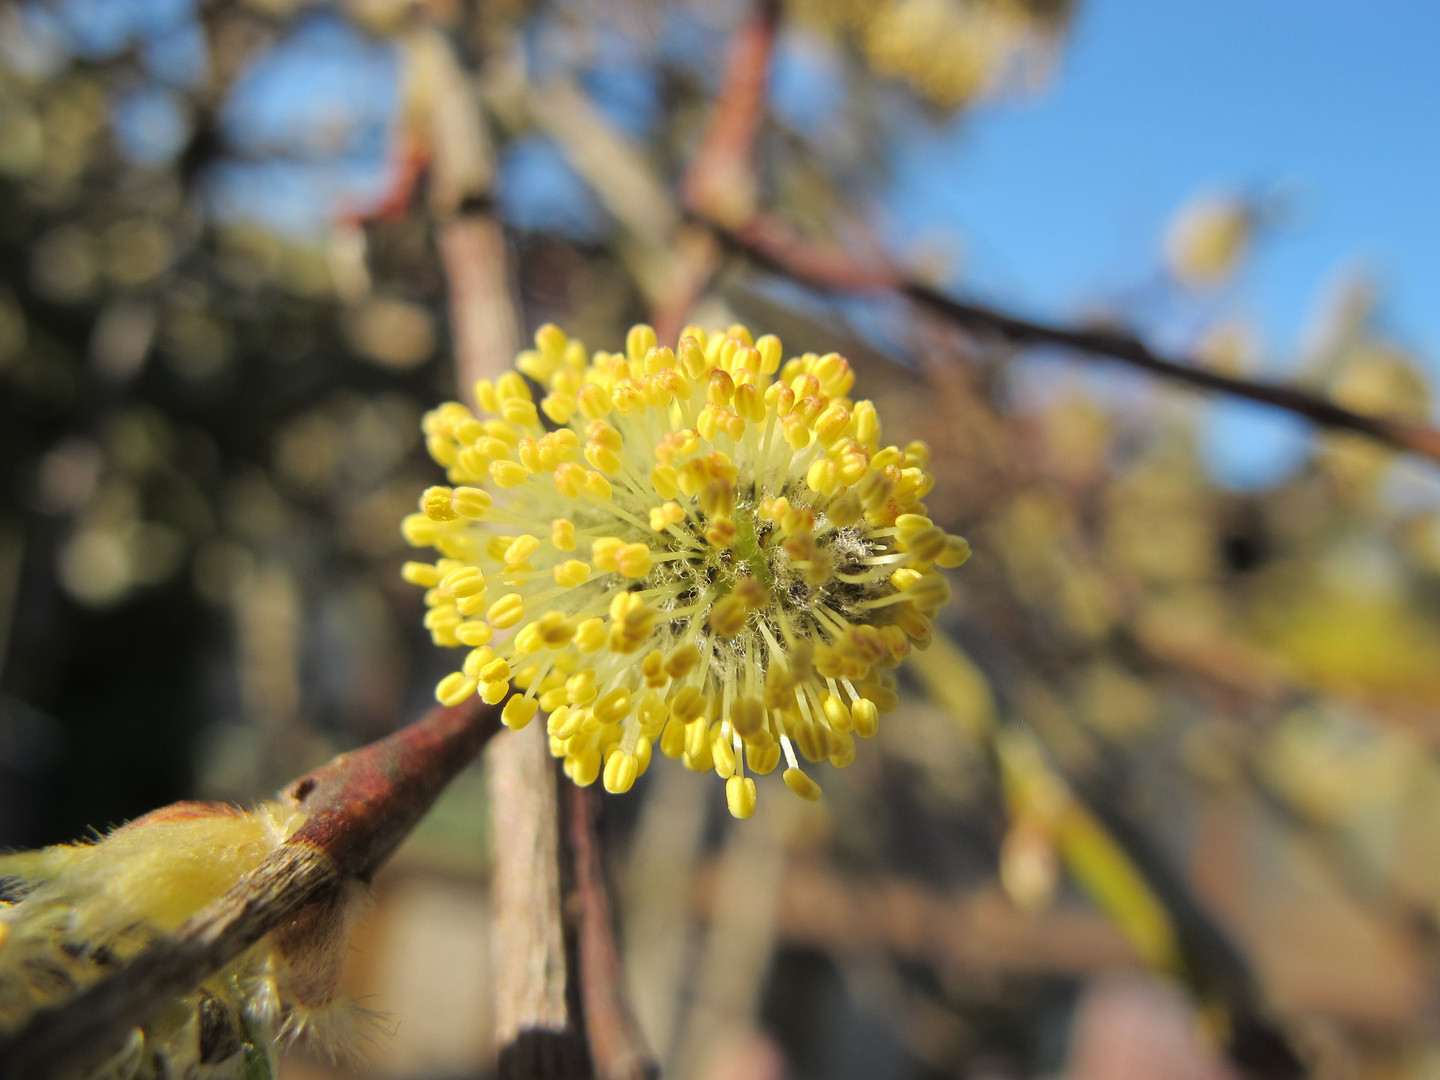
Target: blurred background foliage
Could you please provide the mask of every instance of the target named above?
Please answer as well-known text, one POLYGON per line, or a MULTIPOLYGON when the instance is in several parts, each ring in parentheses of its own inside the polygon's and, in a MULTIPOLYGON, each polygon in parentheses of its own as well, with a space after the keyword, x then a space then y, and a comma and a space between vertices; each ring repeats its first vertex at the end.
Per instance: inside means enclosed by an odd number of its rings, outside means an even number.
MULTIPOLYGON (((434 474, 419 443, 419 415, 455 390, 461 264, 444 236, 464 216, 502 222, 504 244, 488 268, 522 338, 549 320, 596 347, 618 344, 631 321, 749 322, 800 350, 846 352, 895 439, 927 439, 938 463, 930 514, 975 547, 944 620, 954 640, 918 657, 873 752, 827 778, 818 808, 767 798, 756 822, 730 827, 710 786, 662 768, 606 809, 634 1007, 668 1077, 1210 1077, 1285 1074, 1284 1054, 1246 1027, 1265 1015, 1318 1077, 1440 1077, 1434 1006, 1440 883, 1440 524, 1433 473, 1356 436, 1296 433, 1291 466, 1274 482, 1222 487, 1206 462, 1249 450, 1183 392, 980 341, 891 300, 818 294, 723 256, 678 197, 721 82, 728 40, 751 13, 741 2, 364 0, 328 5, 272 0, 33 0, 0 9, 0 846, 64 841, 184 796, 245 800, 421 711, 446 664, 420 627, 420 598, 399 580, 399 521, 434 474)), ((783 47, 750 170, 700 174, 710 206, 738 221, 763 206, 804 237, 880 250, 872 208, 889 170, 884 133, 1044 92, 1080 11, 1063 0, 793 0, 780 16, 783 47)), ((397 1037, 360 1075, 479 1076, 489 1062, 483 785, 466 774, 378 884, 380 902, 357 951, 353 984, 398 1018, 397 1037)), ((1099 323, 1145 323, 1158 305, 1185 312, 1197 360, 1238 375, 1258 371, 1260 346, 1234 282, 1283 210, 1272 194, 1200 192, 1154 240, 1154 282, 1095 309, 1099 323)), ((1427 371, 1386 332, 1376 285, 1357 275, 1324 300, 1293 380, 1356 411, 1425 421, 1434 414, 1427 371)), ((950 280, 953 258, 943 247, 906 254, 917 278, 950 280)), ((299 1054, 285 1075, 341 1074, 299 1054)))

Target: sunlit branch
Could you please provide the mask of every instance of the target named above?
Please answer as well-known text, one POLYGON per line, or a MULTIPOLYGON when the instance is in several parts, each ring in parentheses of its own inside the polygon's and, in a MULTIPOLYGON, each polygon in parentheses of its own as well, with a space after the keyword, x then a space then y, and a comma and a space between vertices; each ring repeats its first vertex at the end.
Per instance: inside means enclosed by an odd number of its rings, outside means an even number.
POLYGON ((419 821, 451 779, 472 760, 499 727, 500 706, 484 706, 474 699, 463 706, 436 708, 398 733, 337 758, 290 784, 282 795, 309 810, 304 825, 251 873, 166 938, 65 1003, 41 1011, 0 1047, 0 1079, 59 1080, 81 1075, 117 1050, 134 1027, 144 1025, 307 905, 326 896, 351 878, 368 879, 419 821))

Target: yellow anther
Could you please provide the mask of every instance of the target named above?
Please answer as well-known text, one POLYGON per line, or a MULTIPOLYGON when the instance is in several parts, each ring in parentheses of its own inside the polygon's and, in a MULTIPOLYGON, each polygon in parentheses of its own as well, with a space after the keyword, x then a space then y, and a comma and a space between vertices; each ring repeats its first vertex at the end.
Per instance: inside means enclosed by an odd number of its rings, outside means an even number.
POLYGON ((480 379, 474 385, 475 400, 482 410, 493 414, 499 412, 500 402, 493 380, 487 379, 480 379))
POLYGON ((559 704, 550 709, 547 721, 547 733, 554 738, 567 739, 581 729, 583 714, 582 710, 575 710, 565 704, 559 704))
POLYGON ((794 393, 789 387, 779 382, 768 385, 763 394, 763 399, 767 409, 771 411, 778 417, 783 417, 792 411, 795 399, 794 393))
POLYGON ((849 411, 837 402, 833 402, 814 420, 813 429, 817 438, 823 445, 828 446, 833 443, 843 435, 850 421, 849 411))
POLYGON ((579 787, 587 787, 594 783, 599 775, 601 764, 601 757, 598 750, 592 748, 584 751, 580 754, 572 758, 568 757, 566 762, 572 781, 579 787))
POLYGON ((742 737, 747 738, 754 736, 763 728, 765 720, 764 707, 758 699, 744 697, 737 700, 732 704, 730 717, 733 727, 742 737))
POLYGON ((735 393, 734 406, 735 412, 745 420, 755 423, 764 422, 766 411, 766 405, 761 390, 753 384, 746 383, 738 386, 735 393))
POLYGON ((770 595, 760 580, 754 577, 744 577, 737 582, 731 594, 745 606, 747 611, 758 610, 770 602, 770 595))
POLYGON ((954 568, 962 565, 970 558, 971 550, 969 543, 965 538, 953 535, 947 535, 944 548, 940 554, 935 560, 935 564, 943 568, 954 568))
POLYGON ((854 722, 850 710, 840 698, 834 694, 830 694, 825 699, 822 706, 825 717, 833 732, 848 732, 853 728, 854 722))
POLYGON ((506 703, 502 711, 501 718, 503 724, 513 730, 520 730, 527 726, 535 716, 539 708, 538 702, 532 698, 521 696, 517 694, 506 703))
POLYGON ((659 745, 662 754, 671 759, 679 758, 684 752, 686 729, 685 723, 672 715, 665 723, 660 736, 659 745))
POLYGON ((815 525, 815 514, 813 509, 809 507, 794 507, 786 510, 778 519, 783 535, 788 537, 812 533, 815 525))
POLYGON ((904 591, 912 587, 922 579, 923 575, 921 571, 909 568, 901 568, 890 575, 889 581, 897 590, 904 591))
POLYGON ((585 488, 587 472, 579 463, 569 462, 557 467, 554 476, 554 486, 565 498, 577 499, 585 488))
POLYGON ((511 447, 505 440, 486 434, 483 438, 479 439, 472 449, 487 459, 508 459, 511 447))
POLYGON ((731 741, 725 737, 723 725, 715 725, 711 733, 711 755, 713 766, 720 777, 727 779, 736 773, 737 758, 731 741))
POLYGON ((656 334, 653 328, 646 324, 638 324, 631 327, 626 336, 626 355, 630 361, 642 361, 650 350, 656 347, 657 341, 656 334))
POLYGON ((710 366, 701 343, 694 336, 683 336, 679 342, 679 348, 678 357, 680 365, 686 375, 692 380, 698 379, 708 370, 710 366))
POLYGON ((485 553, 487 557, 498 562, 503 560, 505 554, 515 537, 504 535, 497 535, 489 538, 485 546, 485 553))
POLYGON ((541 540, 537 537, 526 534, 515 538, 508 547, 503 557, 504 564, 511 569, 519 567, 527 561, 541 546, 541 540))
POLYGON ((505 699, 510 690, 510 684, 506 682, 482 682, 479 686, 479 695, 482 701, 491 705, 498 704, 505 699))
POLYGON ((485 578, 480 568, 472 566, 463 566, 447 574, 440 584, 442 591, 457 599, 483 593, 485 589, 485 578))
POLYGON ((619 569, 615 559, 625 542, 614 536, 598 538, 592 542, 592 561, 597 568, 605 572, 615 572, 619 569))
POLYGON ((479 521, 492 504, 492 499, 489 493, 482 489, 474 487, 463 486, 455 488, 450 497, 450 504, 454 512, 460 517, 479 521))
POLYGON ((612 794, 622 794, 630 790, 638 774, 638 762, 635 755, 621 751, 616 751, 609 756, 604 769, 604 788, 612 794))
POLYGON ((645 642, 653 631, 657 613, 646 605, 638 595, 626 592, 616 596, 611 604, 610 611, 612 621, 607 638, 607 645, 613 651, 623 653, 633 652, 645 642))
POLYGON ((878 448, 881 428, 877 410, 871 401, 863 400, 856 403, 852 410, 852 427, 855 441, 867 450, 873 452, 878 448))
POLYGON ((733 483, 722 478, 708 481, 699 491, 698 499, 701 509, 707 516, 731 515, 735 507, 736 493, 733 483))
POLYGON ((495 660, 494 650, 487 647, 480 647, 472 650, 466 657, 462 666, 462 671, 468 676, 479 679, 482 670, 495 660))
POLYGON ((701 716, 693 719, 686 723, 685 732, 685 754, 691 758, 709 757, 711 752, 710 747, 710 724, 705 717, 701 716))
POLYGON ((472 445, 485 435, 484 425, 473 417, 467 416, 452 427, 452 435, 457 442, 466 446, 472 445))
POLYGON ((612 496, 612 487, 602 474, 594 470, 587 472, 585 480, 585 490, 596 499, 603 501, 609 501, 612 496))
POLYGON ((672 679, 680 680, 693 671, 700 661, 700 654, 698 649, 692 642, 676 647, 664 661, 664 670, 672 679))
POLYGON ((459 516, 451 505, 452 488, 442 486, 434 486, 425 490, 420 500, 420 508, 430 520, 437 521, 449 521, 454 520, 459 516))
POLYGON ((521 433, 515 426, 502 420, 489 420, 484 423, 487 436, 498 440, 509 447, 517 446, 521 437, 521 433))
POLYGON ((605 474, 612 475, 619 473, 623 464, 621 456, 614 450, 593 441, 586 444, 584 455, 587 461, 598 470, 605 474))
POLYGON ((547 417, 557 424, 567 424, 578 408, 578 403, 575 396, 567 393, 553 392, 542 399, 540 407, 547 417))
POLYGON ((664 533, 670 525, 679 525, 684 522, 686 516, 683 508, 676 502, 670 501, 649 509, 649 523, 652 530, 658 533, 664 533))
POLYGON ((766 743, 746 742, 746 763, 748 768, 757 775, 767 775, 775 769, 779 763, 782 753, 782 746, 773 739, 766 743))
POLYGON ((588 705, 596 696, 597 692, 595 671, 589 667, 578 671, 567 679, 565 685, 567 700, 571 705, 580 706, 588 705))
POLYGON ((784 781, 792 792, 809 801, 818 801, 821 795, 821 789, 815 781, 798 768, 787 768, 783 774, 784 781))
POLYGON ((520 462, 532 473, 546 472, 542 457, 539 440, 529 437, 521 439, 517 449, 517 456, 520 462))
POLYGON ((582 561, 571 559, 555 565, 552 570, 553 577, 557 584, 569 588, 574 588, 586 582, 589 578, 591 571, 590 565, 582 561))
POLYGON ((501 414, 506 422, 518 427, 531 428, 539 427, 538 413, 535 404, 530 400, 510 399, 502 403, 501 414))
POLYGON ((442 679, 436 688, 436 698, 442 704, 448 706, 455 706, 461 704, 473 695, 477 685, 475 679, 467 676, 462 672, 455 672, 442 679))
POLYGON ((872 470, 861 479, 854 490, 864 508, 876 512, 889 501, 894 489, 894 483, 885 472, 872 470))
POLYGON ((947 539, 946 534, 939 527, 931 526, 905 538, 912 565, 926 567, 934 563, 937 558, 945 552, 947 539))
POLYGON ((633 706, 629 691, 623 688, 615 688, 600 697, 593 706, 593 713, 602 724, 619 723, 629 715, 633 706))
POLYGON ((559 550, 568 552, 575 550, 576 544, 574 523, 564 518, 552 519, 551 526, 551 543, 559 550))
POLYGON ((499 487, 508 489, 517 487, 525 482, 529 474, 525 466, 519 463, 506 460, 492 461, 489 471, 491 477, 499 487))
POLYGON ((546 323, 536 330, 534 340, 537 348, 544 356, 558 361, 563 357, 568 341, 567 336, 564 331, 552 323, 546 323))
POLYGON ((813 462, 807 471, 806 478, 807 486, 812 490, 822 495, 831 495, 836 489, 839 482, 839 470, 834 461, 823 457, 813 462))
POLYGON ((495 381, 496 396, 502 402, 509 400, 531 400, 532 396, 528 385, 520 374, 514 371, 507 371, 495 381))
POLYGON ((653 690, 646 693, 641 700, 637 711, 643 733, 652 738, 659 736, 670 714, 669 705, 653 690))
POLYGON ((722 516, 714 519, 705 534, 707 542, 717 550, 724 550, 732 544, 738 532, 737 526, 733 519, 728 516, 722 516))
POLYGON ((707 384, 707 401, 713 405, 722 406, 728 405, 735 395, 735 385, 731 376, 724 371, 717 369, 711 372, 707 384))
POLYGON ((493 682, 508 681, 511 677, 511 671, 507 659, 501 657, 492 660, 478 671, 478 676, 482 682, 493 682))
POLYGON ((873 737, 878 729, 879 710, 874 702, 866 698, 862 698, 851 704, 851 712, 854 723, 854 731, 857 736, 867 739, 873 737))
POLYGON ((804 417, 796 412, 792 411, 784 415, 781 422, 782 434, 789 447, 794 451, 798 451, 808 446, 811 440, 811 433, 804 417))
POLYGON ((616 567, 622 575, 634 579, 641 579, 650 573, 653 564, 650 550, 645 543, 635 542, 623 546, 615 553, 614 560, 616 567))
POLYGON ((675 356, 673 352, 667 345, 663 347, 652 347, 646 352, 643 363, 645 375, 655 375, 668 368, 673 368, 675 363, 675 356))
POLYGON ((907 467, 927 468, 931 460, 931 451, 926 443, 919 441, 911 441, 904 449, 907 467))
POLYGON ((494 629, 488 624, 481 621, 467 621, 458 623, 454 628, 454 634, 457 640, 462 644, 473 647, 485 646, 493 639, 494 629))
POLYGON ((751 777, 731 775, 726 783, 726 799, 729 812, 737 819, 747 819, 754 815, 757 803, 756 785, 751 777))
POLYGON ((836 768, 844 768, 853 762, 855 754, 855 744, 852 735, 848 732, 832 732, 830 737, 828 758, 832 766, 836 768))
POLYGON ((828 756, 829 748, 828 732, 821 726, 807 719, 789 723, 790 733, 793 742, 807 760, 813 763, 823 760, 828 756))
POLYGON ((437 523, 432 520, 422 513, 410 514, 401 521, 401 532, 403 537, 412 547, 424 547, 433 546, 439 534, 437 523))
POLYGON ((677 470, 673 466, 660 464, 653 467, 650 473, 650 480, 656 491, 662 498, 671 499, 680 493, 677 470))
POLYGON ((577 626, 575 643, 580 652, 586 654, 594 652, 604 647, 606 639, 606 631, 604 621, 597 617, 584 620, 577 626))
POLYGON ((618 451, 623 449, 623 438, 617 429, 606 420, 593 420, 586 427, 586 436, 589 441, 612 450, 618 451))
POLYGON ((670 701, 671 716, 677 719, 683 724, 687 724, 703 713, 707 706, 707 701, 702 691, 692 685, 680 689, 670 701))
POLYGON ((842 528, 852 525, 859 521, 863 514, 863 507, 860 499, 854 489, 846 489, 835 496, 826 509, 827 516, 832 524, 842 528))
POLYGON ((574 638, 575 624, 560 610, 552 610, 547 612, 534 624, 540 639, 547 648, 560 648, 568 644, 574 638))
POLYGON ((486 613, 486 620, 494 627, 501 630, 508 629, 518 624, 524 616, 525 608, 523 597, 517 593, 511 593, 503 596, 489 607, 486 613))
POLYGON ((720 598, 712 607, 706 623, 712 632, 721 637, 734 637, 744 626, 748 611, 743 599, 733 594, 720 598))
POLYGON ((401 576, 407 582, 427 588, 434 588, 440 582, 440 573, 437 567, 428 563, 408 561, 401 567, 401 576))
POLYGON ((597 419, 607 415, 613 410, 613 402, 609 391, 599 384, 594 382, 583 385, 577 395, 577 404, 582 415, 587 419, 597 419))

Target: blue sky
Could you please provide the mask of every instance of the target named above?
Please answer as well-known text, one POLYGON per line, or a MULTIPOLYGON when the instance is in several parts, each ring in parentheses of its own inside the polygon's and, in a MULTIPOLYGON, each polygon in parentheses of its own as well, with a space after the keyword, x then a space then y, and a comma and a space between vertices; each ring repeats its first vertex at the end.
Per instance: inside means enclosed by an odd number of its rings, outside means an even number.
MULTIPOLYGON (((1249 267, 1216 306, 1244 315, 1259 332, 1266 367, 1278 375, 1298 357, 1319 307, 1344 275, 1363 271, 1381 285, 1381 327, 1419 356, 1440 384, 1440 7, 1415 0, 1377 4, 1315 0, 1216 0, 1186 4, 1148 0, 1086 0, 1054 82, 1041 97, 998 102, 947 128, 907 133, 894 147, 893 182, 881 210, 896 244, 940 246, 957 235, 963 255, 958 287, 1044 317, 1064 319, 1135 294, 1159 267, 1159 240, 1174 209, 1200 191, 1280 188, 1288 193, 1289 221, 1266 237, 1249 267)), ((1305 425, 1285 415, 1240 402, 1218 402, 1201 413, 1201 450, 1217 481, 1234 488, 1264 488, 1299 466, 1312 446, 1305 425)), ((1184 348, 1197 323, 1173 308, 1146 328, 1162 344, 1184 348)))
POLYGON ((1242 303, 1276 351, 1291 351, 1325 290, 1346 269, 1363 267, 1380 276, 1387 327, 1440 368, 1440 40, 1440 5, 1415 1, 1372 4, 1326 0, 1216 0, 1186 4, 1148 0, 1086 0, 1057 76, 1046 95, 994 104, 950 128, 913 134, 895 147, 895 184, 884 202, 897 234, 912 241, 952 228, 964 238, 964 285, 1052 317, 1132 289, 1157 262, 1157 241, 1173 209, 1199 190, 1284 185, 1295 194, 1292 221, 1269 238, 1239 288, 1242 303))

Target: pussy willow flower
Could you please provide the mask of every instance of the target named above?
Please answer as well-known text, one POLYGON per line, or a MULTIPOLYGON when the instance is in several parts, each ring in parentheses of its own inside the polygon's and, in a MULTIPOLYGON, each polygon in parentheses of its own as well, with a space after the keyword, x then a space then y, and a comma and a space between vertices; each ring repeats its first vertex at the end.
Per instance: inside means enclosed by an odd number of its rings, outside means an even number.
MULTIPOLYGON (((248 812, 226 804, 183 802, 150 813, 95 841, 0 856, 0 1042, 24 1026, 37 1011, 65 1002, 176 931, 185 921, 230 889, 305 822, 305 814, 293 804, 269 801, 248 812)), ((142 1080, 196 1076, 224 1080, 272 1075, 271 1045, 306 1035, 314 1046, 334 1057, 357 1056, 378 1029, 378 1016, 339 993, 339 976, 347 942, 346 923, 363 903, 365 888, 353 882, 330 899, 310 906, 286 926, 270 933, 191 992, 171 1000, 158 1019, 132 1030, 126 1043, 88 1076, 110 1080, 142 1080)))
POLYGON ((489 704, 503 701, 511 683, 522 691, 504 705, 503 721, 518 729, 546 711, 551 749, 576 783, 624 793, 648 767, 654 746, 697 772, 713 769, 725 779, 728 808, 742 819, 755 811, 755 774, 771 773, 784 758, 786 785, 807 800, 820 795, 798 758, 844 767, 897 699, 891 669, 915 646, 928 644, 932 618, 951 593, 937 567, 959 566, 969 555, 967 543, 932 524, 921 501, 932 485, 925 445, 883 446, 875 405, 849 398, 855 375, 839 354, 782 359, 781 341, 734 326, 720 333, 686 328, 675 349, 659 346, 650 326, 632 327, 623 353, 593 353, 548 324, 507 374, 475 387, 483 419, 459 403, 445 403, 423 419, 430 452, 456 486, 430 487, 402 529, 411 545, 435 547, 439 561, 406 563, 405 579, 428 589, 426 625, 439 645, 470 648, 463 664, 436 687, 439 701, 456 705, 478 692, 489 704), (527 378, 544 389, 538 403, 527 378))

